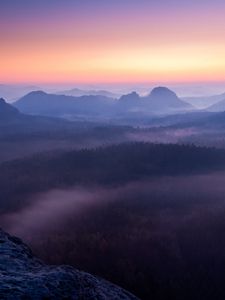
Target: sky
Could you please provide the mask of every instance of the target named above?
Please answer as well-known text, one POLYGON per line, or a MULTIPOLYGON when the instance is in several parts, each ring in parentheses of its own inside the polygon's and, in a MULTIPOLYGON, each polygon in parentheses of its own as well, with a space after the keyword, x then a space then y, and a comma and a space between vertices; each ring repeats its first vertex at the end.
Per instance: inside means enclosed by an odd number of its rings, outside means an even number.
POLYGON ((225 82, 225 0, 154 0, 115 0, 111 1, 105 0, 41 0, 37 1, 27 0, 0 0, 0 65, 1 69, 0 78, 1 83, 100 83, 136 83, 159 82, 225 82))

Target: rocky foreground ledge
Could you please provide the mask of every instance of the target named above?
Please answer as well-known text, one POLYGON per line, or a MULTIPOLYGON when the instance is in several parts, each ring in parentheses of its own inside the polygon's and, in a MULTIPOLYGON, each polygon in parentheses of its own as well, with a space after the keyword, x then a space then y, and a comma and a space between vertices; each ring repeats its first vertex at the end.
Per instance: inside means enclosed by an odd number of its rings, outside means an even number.
POLYGON ((119 299, 128 300, 137 300, 136 297, 121 288, 102 279, 97 278, 87 273, 80 271, 68 266, 48 266, 33 256, 31 251, 20 239, 11 236, 0 229, 0 295, 1 299, 8 299, 12 300, 21 299, 32 299, 36 300, 43 299, 59 299, 100 300, 104 299, 115 300, 119 299))

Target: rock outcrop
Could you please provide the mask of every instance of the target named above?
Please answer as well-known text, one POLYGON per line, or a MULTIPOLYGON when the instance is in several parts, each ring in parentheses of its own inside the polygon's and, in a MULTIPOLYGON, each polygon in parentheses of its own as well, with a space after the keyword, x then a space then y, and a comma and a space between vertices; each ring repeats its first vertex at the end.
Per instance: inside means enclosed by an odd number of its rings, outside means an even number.
POLYGON ((83 299, 81 300, 90 299, 105 299, 114 300, 119 299, 128 300, 137 300, 137 298, 128 292, 119 287, 104 280, 91 275, 68 266, 48 266, 33 256, 31 250, 20 239, 11 236, 0 229, 0 295, 1 299, 8 299, 12 300, 21 299, 33 299, 37 300, 42 299, 83 299))

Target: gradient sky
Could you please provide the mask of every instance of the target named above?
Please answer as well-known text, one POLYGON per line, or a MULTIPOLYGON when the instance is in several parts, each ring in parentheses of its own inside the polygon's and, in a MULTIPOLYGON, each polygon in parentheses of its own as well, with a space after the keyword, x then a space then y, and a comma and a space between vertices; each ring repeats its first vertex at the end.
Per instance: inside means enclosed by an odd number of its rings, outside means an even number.
POLYGON ((225 81, 225 0, 153 0, 115 0, 111 1, 105 0, 48 0, 30 1, 2 0, 0 4, 0 64, 1 68, 0 83, 17 83, 28 82, 37 83, 78 82, 82 83, 161 82, 225 81))

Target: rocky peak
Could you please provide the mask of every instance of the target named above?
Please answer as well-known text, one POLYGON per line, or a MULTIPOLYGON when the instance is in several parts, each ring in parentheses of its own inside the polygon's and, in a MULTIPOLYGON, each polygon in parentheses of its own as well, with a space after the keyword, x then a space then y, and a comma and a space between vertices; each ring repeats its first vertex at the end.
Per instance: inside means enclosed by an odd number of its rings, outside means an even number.
POLYGON ((135 92, 132 92, 126 95, 120 96, 122 97, 118 100, 120 101, 124 101, 122 102, 127 101, 139 101, 140 99, 139 95, 135 92))
POLYGON ((176 94, 174 93, 176 92, 174 92, 169 89, 165 87, 157 87, 153 89, 150 94, 151 97, 165 97, 163 98, 169 97, 178 98, 176 94))

